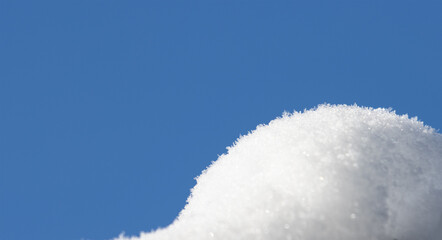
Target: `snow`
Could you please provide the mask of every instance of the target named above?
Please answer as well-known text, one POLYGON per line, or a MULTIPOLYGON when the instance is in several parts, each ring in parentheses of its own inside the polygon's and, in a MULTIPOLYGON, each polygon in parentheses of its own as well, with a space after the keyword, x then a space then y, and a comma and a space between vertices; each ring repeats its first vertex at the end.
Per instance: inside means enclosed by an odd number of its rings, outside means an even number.
POLYGON ((302 112, 287 113, 265 125, 261 125, 247 135, 239 138, 233 145, 199 176, 186 205, 177 218, 170 226, 148 233, 142 232, 140 236, 128 237, 122 235, 115 239, 124 240, 173 240, 177 239, 192 240, 220 239, 269 240, 394 240, 441 240, 442 234, 442 135, 419 121, 406 115, 401 116, 390 110, 381 108, 376 109, 343 105, 321 105, 314 109, 302 112))

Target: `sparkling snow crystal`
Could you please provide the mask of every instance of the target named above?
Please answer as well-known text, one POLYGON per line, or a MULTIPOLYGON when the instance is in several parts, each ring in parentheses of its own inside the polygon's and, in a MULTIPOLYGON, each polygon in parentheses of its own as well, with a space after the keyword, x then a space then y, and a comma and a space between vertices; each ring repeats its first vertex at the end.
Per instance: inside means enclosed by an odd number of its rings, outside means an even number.
POLYGON ((316 109, 284 115, 242 137, 199 176, 185 207, 174 222, 166 228, 134 237, 121 236, 117 239, 146 240, 205 240, 209 239, 230 240, 238 239, 251 240, 436 240, 442 239, 442 135, 416 119, 397 115, 388 109, 375 109, 341 105, 321 105, 316 109))

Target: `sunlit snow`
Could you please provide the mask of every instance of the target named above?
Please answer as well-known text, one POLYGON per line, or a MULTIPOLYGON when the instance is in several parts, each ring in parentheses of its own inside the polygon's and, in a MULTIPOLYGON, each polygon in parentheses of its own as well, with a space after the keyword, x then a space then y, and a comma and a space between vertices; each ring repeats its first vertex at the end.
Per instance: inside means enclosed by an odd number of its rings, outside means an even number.
POLYGON ((209 239, 230 240, 239 239, 252 240, 442 240, 442 135, 416 119, 398 115, 390 110, 341 105, 322 105, 314 109, 284 115, 240 138, 221 156, 199 176, 186 205, 174 222, 168 227, 133 237, 120 236, 116 239, 147 240, 205 240, 209 239))

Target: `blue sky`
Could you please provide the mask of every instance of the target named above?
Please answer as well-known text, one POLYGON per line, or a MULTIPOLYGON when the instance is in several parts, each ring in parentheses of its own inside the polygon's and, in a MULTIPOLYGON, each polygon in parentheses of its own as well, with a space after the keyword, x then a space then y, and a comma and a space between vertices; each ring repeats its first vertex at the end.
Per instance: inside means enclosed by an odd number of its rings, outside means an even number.
POLYGON ((324 102, 354 104, 377 107, 392 107, 400 113, 407 113, 438 129, 442 128, 442 67, 442 3, 438 1, 133 1, 4 1, 0 1, 0 239, 97 239, 110 239, 124 230, 128 235, 168 225, 182 208, 197 175, 241 135, 287 111, 310 108, 324 102))

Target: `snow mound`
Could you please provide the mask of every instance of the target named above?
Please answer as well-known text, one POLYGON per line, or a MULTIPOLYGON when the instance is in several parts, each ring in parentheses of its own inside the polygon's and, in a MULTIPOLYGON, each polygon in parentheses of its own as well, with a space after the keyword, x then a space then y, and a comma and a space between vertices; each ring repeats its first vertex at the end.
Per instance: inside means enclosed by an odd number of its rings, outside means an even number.
POLYGON ((376 109, 343 105, 320 105, 316 109, 284 115, 242 137, 199 176, 185 207, 174 222, 168 227, 134 237, 119 236, 118 240, 205 240, 209 239, 231 240, 236 239, 255 240, 442 240, 442 135, 416 119, 404 115, 400 116, 387 109, 376 109))

